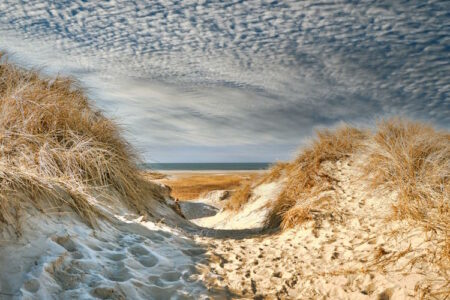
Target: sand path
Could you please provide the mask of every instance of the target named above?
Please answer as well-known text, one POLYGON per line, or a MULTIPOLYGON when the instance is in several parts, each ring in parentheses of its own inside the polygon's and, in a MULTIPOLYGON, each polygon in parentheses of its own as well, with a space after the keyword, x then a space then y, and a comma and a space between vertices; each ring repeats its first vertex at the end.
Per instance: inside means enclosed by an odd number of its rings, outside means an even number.
POLYGON ((220 210, 220 204, 214 199, 192 201, 190 221, 181 220, 166 205, 161 205, 156 212, 161 216, 175 215, 177 222, 146 220, 124 209, 111 217, 112 222, 101 222, 101 230, 94 230, 70 214, 44 217, 38 212, 28 215, 23 225, 24 235, 18 238, 7 228, 0 233, 0 281, 0 299, 247 299, 416 299, 419 291, 443 282, 435 269, 429 250, 433 248, 433 239, 428 239, 419 226, 413 227, 399 221, 385 221, 393 200, 392 195, 369 195, 362 181, 353 160, 327 166, 336 179, 333 188, 336 204, 331 214, 317 213, 316 219, 297 228, 283 232, 263 232, 261 226, 267 213, 267 204, 277 197, 283 182, 264 184, 255 189, 250 203, 238 213, 220 210), (401 232, 406 228, 405 233, 393 235, 392 231, 401 232))
MULTIPOLYGON (((411 299, 418 297, 415 288, 425 285, 433 280, 436 273, 430 264, 418 264, 411 266, 410 262, 419 256, 426 255, 431 242, 425 239, 423 232, 419 229, 408 232, 407 236, 403 235, 395 236, 390 233, 394 230, 400 230, 404 224, 398 221, 386 222, 386 216, 390 208, 391 198, 380 199, 367 194, 360 178, 360 174, 355 172, 354 162, 348 161, 329 166, 337 181, 334 185, 336 200, 336 208, 331 216, 317 218, 301 227, 281 233, 254 235, 256 231, 236 230, 234 238, 228 230, 217 230, 214 238, 198 236, 196 240, 209 246, 208 253, 212 262, 209 269, 205 271, 204 279, 213 286, 219 286, 235 292, 242 298, 255 299, 411 299), (414 253, 407 249, 415 249, 414 253)), ((212 220, 209 216, 210 224, 217 224, 212 220)), ((216 218, 223 219, 219 212, 216 218)))

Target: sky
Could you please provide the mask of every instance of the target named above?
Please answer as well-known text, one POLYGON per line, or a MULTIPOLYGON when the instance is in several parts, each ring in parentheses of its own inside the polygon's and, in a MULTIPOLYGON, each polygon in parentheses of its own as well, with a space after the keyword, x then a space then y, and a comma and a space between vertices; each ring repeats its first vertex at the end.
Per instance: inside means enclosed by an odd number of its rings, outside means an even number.
POLYGON ((126 137, 138 150, 146 162, 268 162, 292 158, 300 145, 304 144, 316 128, 333 126, 342 122, 370 127, 377 119, 397 115, 430 122, 441 128, 450 128, 450 1, 337 1, 319 0, 297 1, 189 1, 118 1, 62 0, 58 1, 20 0, 2 0, 0 4, 0 49, 8 51, 10 59, 24 66, 41 68, 44 72, 74 76, 87 91, 95 105, 120 124, 126 137))

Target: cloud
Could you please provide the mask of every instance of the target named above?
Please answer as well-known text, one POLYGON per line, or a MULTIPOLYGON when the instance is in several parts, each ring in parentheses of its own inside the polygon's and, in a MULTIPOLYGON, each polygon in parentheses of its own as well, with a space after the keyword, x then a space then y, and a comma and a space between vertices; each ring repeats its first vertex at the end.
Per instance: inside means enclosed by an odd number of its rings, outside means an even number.
POLYGON ((225 160, 252 160, 256 149, 268 150, 257 155, 260 160, 287 158, 315 126, 326 126, 342 121, 366 123, 376 117, 398 114, 429 121, 446 128, 450 123, 450 28, 446 26, 450 7, 449 1, 407 2, 383 2, 363 1, 355 4, 350 1, 239 1, 235 2, 207 1, 111 1, 107 2, 63 1, 54 2, 5 0, 0 3, 0 47, 14 52, 16 60, 29 65, 47 65, 49 71, 75 75, 87 87, 98 105, 124 125, 128 136, 147 157, 157 160, 198 160, 206 158, 225 160), (203 148, 211 152, 207 157, 203 148))

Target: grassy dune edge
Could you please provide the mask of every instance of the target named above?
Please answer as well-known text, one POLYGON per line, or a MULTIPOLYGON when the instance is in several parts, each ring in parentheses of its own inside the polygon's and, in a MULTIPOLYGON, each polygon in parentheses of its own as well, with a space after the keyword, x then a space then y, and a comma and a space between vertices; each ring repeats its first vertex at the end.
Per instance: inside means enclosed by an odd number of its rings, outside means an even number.
POLYGON ((129 145, 121 136, 118 127, 92 106, 82 89, 72 79, 60 77, 52 78, 46 77, 33 70, 26 70, 9 63, 4 55, 0 55, 0 222, 15 225, 18 233, 20 232, 20 218, 22 209, 29 204, 41 210, 57 210, 69 206, 87 223, 93 227, 96 223, 96 218, 101 214, 95 207, 94 203, 99 199, 107 199, 112 193, 119 194, 126 204, 144 213, 148 210, 142 196, 150 188, 139 175, 136 163, 136 156, 129 145))
MULTIPOLYGON (((444 130, 437 130, 427 124, 399 118, 378 121, 375 130, 364 130, 344 125, 332 130, 318 131, 316 137, 302 150, 293 162, 276 164, 266 175, 251 184, 252 190, 246 185, 234 194, 241 195, 237 209, 244 210, 258 201, 255 197, 247 196, 261 186, 272 182, 280 185, 280 190, 266 205, 265 228, 279 228, 288 235, 298 231, 300 235, 312 227, 312 233, 317 239, 328 228, 349 230, 354 241, 367 236, 348 250, 357 258, 363 246, 372 249, 351 263, 310 275, 327 278, 360 274, 373 274, 381 271, 389 276, 424 276, 419 281, 411 279, 417 285, 405 289, 419 298, 434 299, 446 299, 450 293, 450 199, 449 195, 450 149, 450 134, 444 130)), ((335 243, 332 237, 329 243, 335 243)))

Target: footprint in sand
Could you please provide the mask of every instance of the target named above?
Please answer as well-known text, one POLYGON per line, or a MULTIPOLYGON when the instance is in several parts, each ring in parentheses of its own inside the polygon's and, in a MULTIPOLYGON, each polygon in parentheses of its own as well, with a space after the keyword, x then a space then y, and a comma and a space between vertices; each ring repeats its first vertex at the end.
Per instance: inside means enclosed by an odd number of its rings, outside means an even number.
POLYGON ((112 265, 108 266, 105 272, 105 277, 108 279, 112 281, 119 282, 123 282, 128 280, 132 277, 130 273, 128 268, 126 266, 122 261, 115 263, 112 265))
POLYGON ((124 260, 127 256, 125 254, 118 252, 120 253, 116 252, 112 252, 114 253, 107 253, 105 254, 106 258, 108 258, 110 260, 115 261, 119 261, 124 260))
POLYGON ((73 252, 77 250, 76 244, 73 241, 70 237, 71 236, 59 236, 53 238, 53 241, 57 243, 68 251, 71 252, 73 252))
POLYGON ((205 251, 207 250, 200 248, 189 248, 187 249, 182 249, 181 251, 185 254, 191 256, 196 256, 201 255, 207 252, 205 251))
POLYGON ((97 287, 91 290, 91 295, 97 298, 104 299, 118 300, 122 300, 126 299, 125 295, 119 290, 115 288, 111 287, 97 287))
POLYGON ((181 273, 176 271, 172 271, 170 272, 162 273, 161 275, 161 279, 165 281, 171 282, 178 281, 180 279, 181 275, 181 273))
POLYGON ((149 254, 150 253, 145 247, 138 245, 137 245, 130 247, 128 250, 130 253, 136 257, 137 257, 149 254))
POLYGON ((24 287, 28 292, 35 293, 40 289, 40 284, 38 280, 34 278, 27 280, 24 283, 24 287))
POLYGON ((147 254, 149 255, 142 256, 136 259, 142 264, 142 265, 149 268, 155 266, 158 262, 158 258, 152 254, 147 254))
POLYGON ((149 283, 153 285, 159 286, 160 287, 164 287, 166 285, 161 279, 159 275, 150 275, 148 278, 149 283))
POLYGON ((138 245, 136 245, 128 249, 128 250, 135 258, 139 263, 146 267, 151 267, 155 266, 158 263, 159 259, 148 250, 142 246, 138 245))

